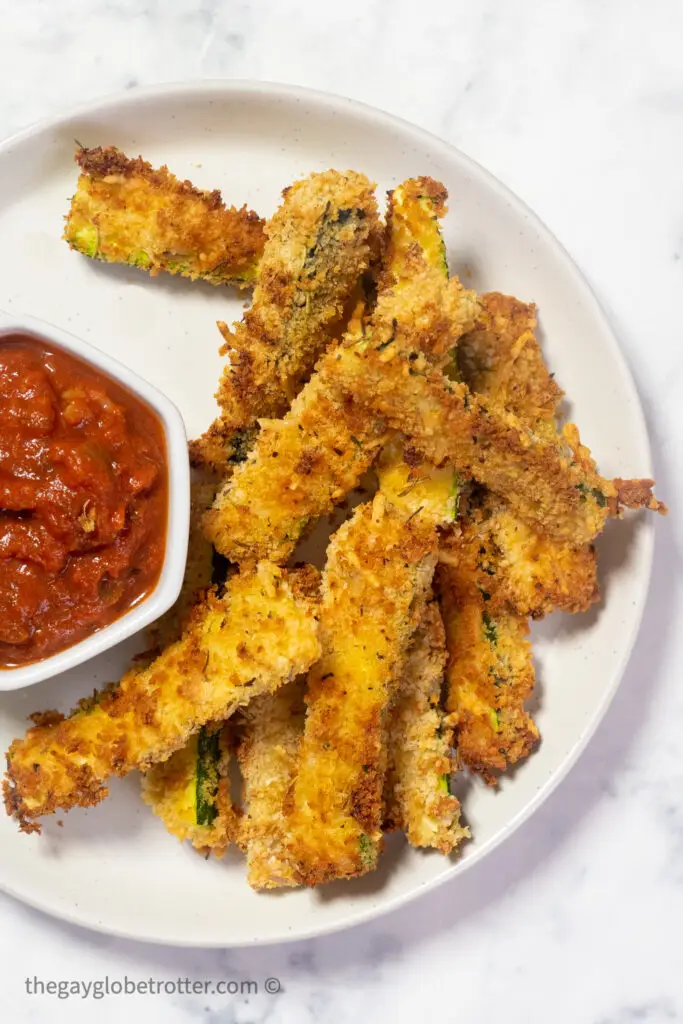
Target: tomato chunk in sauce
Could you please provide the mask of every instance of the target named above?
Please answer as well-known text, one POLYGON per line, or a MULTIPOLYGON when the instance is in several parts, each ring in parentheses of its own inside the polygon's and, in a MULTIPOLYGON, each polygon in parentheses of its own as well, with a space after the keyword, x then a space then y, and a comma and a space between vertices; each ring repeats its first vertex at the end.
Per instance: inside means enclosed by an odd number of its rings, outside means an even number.
POLYGON ((116 619, 155 589, 165 555, 168 490, 164 429, 155 413, 140 399, 112 379, 67 352, 29 335, 0 336, 0 669, 9 669, 42 659, 68 647, 116 619))

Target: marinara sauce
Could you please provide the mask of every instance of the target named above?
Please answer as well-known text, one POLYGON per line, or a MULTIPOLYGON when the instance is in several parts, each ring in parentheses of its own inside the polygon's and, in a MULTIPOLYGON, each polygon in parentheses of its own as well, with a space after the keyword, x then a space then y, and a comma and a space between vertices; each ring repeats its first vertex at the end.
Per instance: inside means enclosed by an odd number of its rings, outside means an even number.
POLYGON ((41 659, 64 649, 111 622, 154 590, 164 560, 168 494, 166 455, 163 428, 154 412, 128 390, 71 354, 28 335, 0 336, 0 669, 9 669, 41 659))

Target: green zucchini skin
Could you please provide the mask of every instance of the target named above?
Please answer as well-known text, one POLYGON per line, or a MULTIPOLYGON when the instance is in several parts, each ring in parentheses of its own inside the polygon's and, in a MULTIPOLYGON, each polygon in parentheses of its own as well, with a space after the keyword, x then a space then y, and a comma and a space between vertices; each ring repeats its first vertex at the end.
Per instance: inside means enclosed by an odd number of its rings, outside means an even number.
POLYGON ((202 726, 198 736, 196 771, 196 824, 203 826, 210 826, 214 821, 218 813, 216 804, 219 778, 220 746, 220 728, 202 726))

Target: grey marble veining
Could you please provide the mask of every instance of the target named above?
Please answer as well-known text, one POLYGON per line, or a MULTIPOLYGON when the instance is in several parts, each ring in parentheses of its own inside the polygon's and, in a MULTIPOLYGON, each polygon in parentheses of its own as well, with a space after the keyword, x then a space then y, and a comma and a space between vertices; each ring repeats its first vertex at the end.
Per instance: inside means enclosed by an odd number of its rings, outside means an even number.
POLYGON ((658 530, 652 593, 641 635, 612 709, 576 768, 532 819, 482 863, 453 883, 376 922, 324 939, 275 948, 235 951, 172 950, 122 941, 74 929, 0 896, 1 1019, 9 1022, 145 1020, 146 1024, 356 1023, 370 1015, 379 1020, 582 1024, 662 1024, 683 1019, 680 925, 683 915, 683 772, 680 754, 683 699, 681 643, 681 473, 683 353, 680 300, 683 289, 683 61, 683 9, 677 0, 560 0, 436 1, 418 8, 404 0, 349 0, 337 5, 290 0, 241 2, 210 0, 0 0, 0 137, 65 107, 107 93, 158 81, 214 77, 258 78, 297 83, 348 95, 399 114, 454 142, 508 183, 554 230, 583 268, 611 317, 638 382, 652 436, 659 487, 673 511, 658 530), (120 976, 128 972, 160 978, 281 978, 281 994, 215 999, 189 995, 80 1002, 26 997, 23 977, 120 976))

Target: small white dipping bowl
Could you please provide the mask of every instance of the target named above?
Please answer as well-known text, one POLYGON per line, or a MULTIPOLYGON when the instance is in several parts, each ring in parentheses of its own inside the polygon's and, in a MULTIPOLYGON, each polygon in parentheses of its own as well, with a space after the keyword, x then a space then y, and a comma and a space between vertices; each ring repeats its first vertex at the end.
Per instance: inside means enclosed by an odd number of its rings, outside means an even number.
POLYGON ((158 390, 114 359, 63 330, 31 317, 7 313, 0 310, 0 345, 4 337, 15 334, 29 335, 46 344, 70 353, 125 388, 144 402, 156 413, 163 427, 168 477, 168 504, 164 561, 158 581, 153 591, 113 622, 60 652, 28 665, 0 670, 0 691, 9 691, 29 686, 73 668, 119 643, 157 619, 174 603, 180 591, 186 564, 189 523, 190 482, 186 432, 181 414, 174 404, 158 390))

